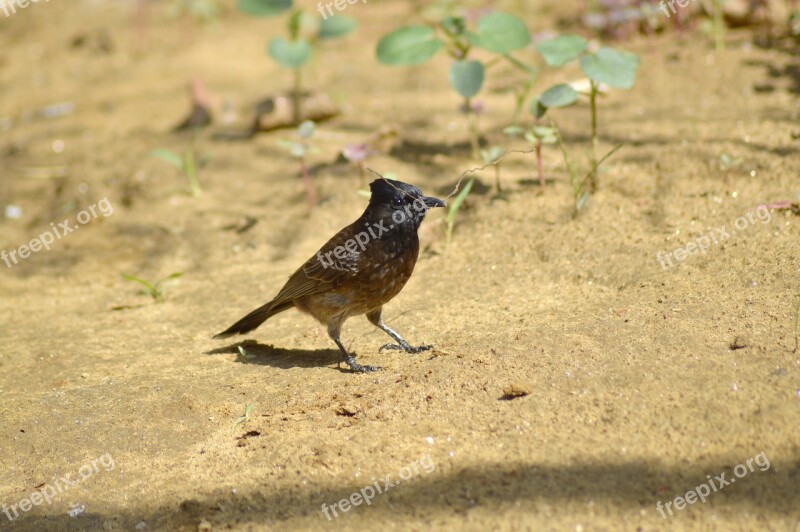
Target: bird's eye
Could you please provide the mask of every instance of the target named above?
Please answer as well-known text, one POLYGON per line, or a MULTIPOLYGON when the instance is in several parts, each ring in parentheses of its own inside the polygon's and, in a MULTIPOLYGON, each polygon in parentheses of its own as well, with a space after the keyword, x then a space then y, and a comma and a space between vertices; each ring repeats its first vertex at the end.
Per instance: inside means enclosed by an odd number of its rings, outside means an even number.
POLYGON ((392 205, 396 207, 399 207, 403 205, 403 199, 400 197, 394 197, 392 200, 392 205))

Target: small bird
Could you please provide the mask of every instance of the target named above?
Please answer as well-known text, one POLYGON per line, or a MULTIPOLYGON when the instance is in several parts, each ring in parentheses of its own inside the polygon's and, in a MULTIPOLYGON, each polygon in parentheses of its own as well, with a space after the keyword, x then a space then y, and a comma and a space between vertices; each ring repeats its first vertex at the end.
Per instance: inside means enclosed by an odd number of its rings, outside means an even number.
POLYGON ((429 208, 445 207, 445 202, 437 198, 424 196, 418 188, 402 182, 381 177, 370 184, 371 196, 368 206, 360 218, 340 231, 292 275, 273 300, 251 312, 215 338, 223 338, 252 331, 269 318, 293 307, 312 316, 327 327, 327 332, 341 352, 340 364, 345 361, 353 372, 369 372, 381 369, 377 366, 359 365, 341 343, 340 334, 343 323, 350 317, 365 314, 370 322, 384 331, 397 343, 384 345, 378 350, 393 349, 415 354, 430 349, 431 345, 411 346, 396 332, 384 324, 381 315, 383 306, 400 292, 412 274, 419 252, 418 229, 429 208))

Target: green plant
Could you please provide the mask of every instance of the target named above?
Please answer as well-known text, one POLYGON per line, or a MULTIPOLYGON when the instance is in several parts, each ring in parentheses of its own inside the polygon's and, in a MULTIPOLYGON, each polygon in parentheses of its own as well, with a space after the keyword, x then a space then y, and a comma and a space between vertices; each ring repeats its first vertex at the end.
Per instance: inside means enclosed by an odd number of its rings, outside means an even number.
POLYGON ((170 150, 163 148, 156 149, 149 152, 150 156, 157 158, 171 165, 179 170, 188 181, 193 196, 198 197, 202 195, 202 190, 197 175, 197 163, 194 142, 194 138, 190 145, 182 156, 170 150))
POLYGON ((267 50, 269 55, 281 66, 292 71, 293 87, 290 95, 292 103, 292 119, 294 124, 299 124, 302 119, 302 100, 303 96, 302 79, 302 70, 312 56, 315 47, 319 42, 341 37, 353 31, 357 25, 355 20, 340 14, 328 17, 310 15, 299 8, 292 10, 293 0, 238 0, 238 9, 246 14, 257 17, 274 17, 292 9, 287 20, 288 39, 283 37, 275 37, 269 42, 267 50))
POLYGON ((278 140, 277 143, 287 149, 291 156, 297 159, 300 164, 300 171, 306 191, 309 208, 314 206, 315 200, 315 196, 310 177, 306 160, 306 156, 309 151, 316 151, 316 149, 311 147, 308 142, 315 132, 315 122, 308 120, 301 123, 297 129, 297 135, 300 140, 278 140))
POLYGON ((556 143, 561 151, 570 180, 573 191, 574 205, 573 217, 577 215, 586 204, 590 195, 587 185, 592 175, 596 173, 597 167, 623 146, 619 143, 597 162, 592 161, 589 171, 581 178, 579 173, 572 163, 568 153, 562 141, 557 129, 553 124, 552 128, 556 136, 556 143))
POLYGON ((151 283, 141 278, 126 274, 121 274, 124 279, 130 281, 140 284, 143 287, 140 291, 141 294, 148 295, 156 302, 164 302, 164 291, 166 286, 174 282, 184 274, 181 272, 175 272, 166 277, 159 280, 154 283, 151 283))
MULTIPOLYGON (((601 84, 611 87, 629 89, 634 85, 636 73, 641 60, 634 54, 603 46, 594 52, 588 52, 588 42, 580 36, 569 35, 538 42, 536 47, 550 66, 562 66, 579 58, 580 68, 590 81, 588 94, 591 114, 591 150, 590 173, 588 181, 589 193, 597 190, 597 169, 601 163, 598 159, 598 124, 597 101, 601 84)), ((568 106, 577 101, 579 94, 571 85, 561 84, 551 87, 540 96, 531 101, 531 112, 537 120, 542 118, 549 108, 568 106)))
POLYGON ((245 405, 245 410, 243 415, 235 419, 231 428, 231 432, 239 425, 245 423, 250 419, 250 415, 253 409, 254 403, 250 403, 245 405))
POLYGON ((542 148, 544 144, 555 144, 557 140, 557 133, 553 127, 534 125, 528 131, 519 126, 510 126, 504 129, 504 133, 513 137, 522 136, 531 145, 534 150, 536 155, 538 176, 541 190, 543 190, 545 185, 545 179, 543 170, 542 153, 542 148))
POLYGON ((243 363, 249 363, 253 356, 248 353, 241 344, 238 348, 239 353, 237 356, 237 360, 241 361, 243 363))
POLYGON ((508 54, 528 46, 531 41, 530 32, 522 21, 512 15, 500 12, 494 12, 481 16, 473 30, 468 29, 466 18, 449 15, 433 25, 419 25, 402 27, 384 36, 377 45, 376 54, 379 61, 388 65, 407 66, 425 63, 443 49, 452 59, 448 74, 450 85, 463 99, 463 108, 468 118, 470 141, 473 158, 478 158, 480 150, 477 114, 472 100, 480 91, 484 83, 486 70, 500 60, 505 59, 532 74, 531 70, 508 54), (484 63, 472 57, 476 49, 494 54, 494 58, 484 63))
POLYGON ((742 157, 738 157, 732 156, 727 153, 722 153, 720 156, 720 169, 727 172, 729 170, 733 168, 738 168, 743 164, 744 160, 742 157))
POLYGON ((450 244, 455 223, 456 216, 463 203, 470 192, 474 182, 474 177, 469 179, 469 180, 461 191, 459 191, 454 200, 450 205, 448 209, 448 214, 446 220, 446 240, 448 245, 450 244))
POLYGON ((481 157, 485 165, 494 165, 495 169, 495 181, 497 194, 502 192, 500 180, 500 162, 505 152, 503 148, 497 146, 493 146, 486 150, 480 150, 481 157))
POLYGON ((724 51, 725 47, 725 41, 726 25, 722 5, 724 0, 711 0, 713 23, 713 29, 716 51, 719 52, 724 51))

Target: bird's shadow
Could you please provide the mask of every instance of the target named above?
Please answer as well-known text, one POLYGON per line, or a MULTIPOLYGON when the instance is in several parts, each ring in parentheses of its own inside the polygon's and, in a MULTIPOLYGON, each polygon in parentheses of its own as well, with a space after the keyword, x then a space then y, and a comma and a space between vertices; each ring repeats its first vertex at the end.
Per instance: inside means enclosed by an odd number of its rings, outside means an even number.
MULTIPOLYGON (((229 354, 237 354, 236 363, 263 365, 282 369, 297 368, 332 367, 336 370, 336 365, 340 358, 339 350, 329 349, 306 350, 298 349, 284 349, 275 347, 270 344, 261 344, 254 340, 244 340, 222 347, 207 351, 206 355, 229 354), (239 347, 243 347, 244 355, 240 352, 239 347)), ((342 364, 341 371, 349 371, 346 364, 342 364)))

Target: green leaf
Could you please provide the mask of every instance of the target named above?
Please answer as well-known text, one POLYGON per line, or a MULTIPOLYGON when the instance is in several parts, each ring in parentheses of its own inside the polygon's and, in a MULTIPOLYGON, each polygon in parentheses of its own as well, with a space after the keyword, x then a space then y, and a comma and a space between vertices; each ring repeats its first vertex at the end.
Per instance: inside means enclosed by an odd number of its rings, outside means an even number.
POLYGON ((479 92, 482 86, 484 79, 484 67, 479 61, 471 60, 469 61, 455 61, 451 66, 449 73, 449 80, 452 87, 465 98, 471 98, 479 92))
POLYGON ((157 158, 174 166, 181 171, 184 171, 184 161, 182 157, 174 152, 166 149, 156 149, 149 152, 150 156, 157 158))
POLYGON ((168 284, 174 281, 182 276, 184 272, 175 272, 164 278, 156 282, 155 289, 160 292, 161 291, 160 287, 168 284))
POLYGON ((329 39, 343 36, 351 32, 356 28, 357 24, 355 19, 341 15, 326 18, 320 20, 319 33, 318 35, 320 39, 329 39))
POLYGON ((503 129, 503 133, 507 135, 512 137, 516 137, 521 135, 524 133, 524 129, 522 127, 518 126, 509 126, 503 129))
POLYGON ((547 108, 540 102, 539 98, 535 98, 531 101, 529 110, 530 109, 531 114, 536 118, 539 119, 543 117, 547 112, 547 108))
POLYGON ((503 54, 529 46, 532 36, 522 20, 512 15, 499 12, 494 12, 480 18, 477 27, 476 39, 472 39, 474 45, 492 52, 503 54))
POLYGON ((569 84, 557 84, 546 90, 538 99, 542 106, 549 108, 554 108, 567 106, 573 104, 578 98, 578 94, 569 84))
POLYGON ((303 143, 280 139, 276 140, 276 144, 284 148, 289 152, 292 157, 300 158, 304 157, 309 150, 307 145, 303 143))
MULTIPOLYGON (((532 128, 531 134, 533 138, 538 140, 545 144, 552 144, 557 141, 557 137, 554 128, 548 127, 538 126, 532 128)), ((529 141, 531 140, 527 137, 526 137, 529 141)))
POLYGON ((238 345, 239 356, 237 356, 237 360, 242 360, 244 364, 245 363, 248 363, 253 357, 247 353, 247 352, 244 347, 240 345, 239 347, 238 345))
POLYGON ((147 293, 155 297, 155 295, 158 291, 156 287, 149 282, 145 280, 131 275, 125 274, 120 274, 123 278, 129 281, 135 282, 145 287, 147 293))
POLYGON ((586 48, 588 43, 583 37, 572 35, 566 35, 542 41, 536 44, 536 47, 543 57, 548 65, 557 67, 569 63, 578 57, 586 48))
POLYGON ((378 60, 382 63, 390 65, 414 65, 422 63, 433 57, 443 46, 443 42, 435 37, 433 29, 427 26, 407 26, 394 31, 383 37, 377 46, 376 53, 378 60))
POLYGON ((234 422, 232 428, 231 426, 231 431, 236 428, 236 426, 249 420, 253 407, 253 403, 245 404, 245 410, 244 415, 237 418, 234 422))
POLYGON ((239 10, 251 16, 268 17, 276 16, 292 7, 292 0, 238 0, 237 6, 239 10))
POLYGON ((467 183, 464 188, 460 191, 451 205, 448 212, 447 221, 448 224, 452 224, 459 209, 473 186, 474 178, 471 178, 467 183))
POLYGON ((504 153, 504 149, 498 146, 494 146, 485 151, 485 149, 479 150, 484 163, 487 164, 492 164, 497 162, 501 158, 504 153))
POLYGON ((441 20, 440 24, 445 30, 447 32, 457 37, 463 35, 466 29, 466 20, 462 17, 453 16, 448 16, 441 20))
POLYGON ((612 87, 628 89, 633 86, 637 69, 640 62, 638 57, 634 54, 605 47, 600 49, 595 53, 581 58, 580 62, 582 71, 592 80, 612 87))
POLYGON ((307 62, 310 57, 312 50, 310 43, 302 39, 290 42, 281 37, 276 37, 271 40, 268 47, 268 54, 281 65, 287 68, 293 69, 297 69, 301 67, 307 62))
POLYGON ((310 138, 314 134, 315 130, 315 125, 314 121, 310 120, 305 120, 299 125, 298 130, 298 134, 301 138, 306 139, 310 138))

